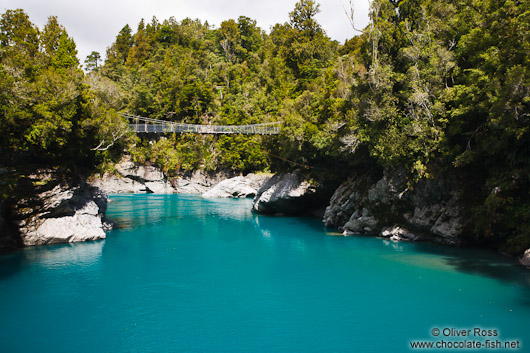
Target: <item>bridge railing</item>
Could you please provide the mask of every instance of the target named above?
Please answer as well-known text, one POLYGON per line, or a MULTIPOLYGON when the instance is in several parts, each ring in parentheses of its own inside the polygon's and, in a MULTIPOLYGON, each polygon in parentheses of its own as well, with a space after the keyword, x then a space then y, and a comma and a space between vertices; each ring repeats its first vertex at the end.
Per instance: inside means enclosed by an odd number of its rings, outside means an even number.
POLYGON ((140 133, 188 133, 211 134, 251 134, 272 135, 281 133, 281 126, 282 122, 274 122, 258 124, 244 125, 211 125, 189 124, 169 122, 162 120, 143 117, 123 113, 120 115, 127 117, 130 122, 129 126, 133 132, 140 133))

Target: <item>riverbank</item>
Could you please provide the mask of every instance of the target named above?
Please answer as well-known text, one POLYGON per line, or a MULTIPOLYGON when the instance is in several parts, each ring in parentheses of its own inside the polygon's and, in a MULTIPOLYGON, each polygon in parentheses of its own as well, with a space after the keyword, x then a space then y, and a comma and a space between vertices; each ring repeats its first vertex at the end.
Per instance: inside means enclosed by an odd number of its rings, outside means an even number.
POLYGON ((0 213, 0 250, 7 251, 21 247, 62 243, 68 243, 102 239, 106 237, 106 231, 112 228, 112 224, 105 217, 107 201, 107 194, 101 190, 86 183, 86 178, 80 175, 75 176, 59 168, 53 169, 36 169, 31 172, 13 169, 9 171, 16 180, 10 187, 14 187, 16 196, 5 198, 1 201, 0 213))
MULTIPOLYGON (((427 241, 457 246, 485 246, 470 239, 470 224, 456 183, 448 179, 423 180, 411 187, 404 176, 397 171, 392 173, 376 170, 355 172, 340 183, 326 181, 299 169, 289 173, 235 175, 226 172, 208 173, 198 171, 174 178, 169 178, 155 166, 137 165, 126 155, 115 167, 116 172, 112 174, 94 175, 88 178, 78 177, 75 181, 58 178, 53 170, 41 170, 27 177, 35 189, 32 193, 11 202, 3 201, 0 205, 0 226, 3 234, 0 238, 0 248, 4 251, 23 246, 104 239, 105 232, 113 226, 104 218, 108 194, 132 193, 179 194, 199 194, 206 198, 254 198, 252 208, 254 212, 276 215, 306 215, 320 218, 326 227, 337 229, 345 236, 364 235, 386 238, 392 241, 427 241)), ((530 267, 530 249, 521 252, 508 254, 517 258, 523 266, 530 267)))

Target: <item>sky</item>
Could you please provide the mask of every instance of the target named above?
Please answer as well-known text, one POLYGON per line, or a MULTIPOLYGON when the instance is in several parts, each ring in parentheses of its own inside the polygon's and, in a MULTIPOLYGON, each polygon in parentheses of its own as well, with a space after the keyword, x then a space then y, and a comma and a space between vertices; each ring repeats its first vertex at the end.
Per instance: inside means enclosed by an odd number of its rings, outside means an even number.
MULTIPOLYGON (((73 37, 77 45, 79 59, 82 64, 87 56, 93 51, 99 52, 104 59, 106 48, 111 45, 119 31, 128 23, 135 32, 138 23, 143 18, 149 22, 154 15, 160 22, 172 16, 179 21, 187 17, 199 19, 217 27, 225 20, 236 19, 242 15, 257 20, 257 25, 268 32, 274 24, 287 22, 289 12, 293 10, 297 0, 135 0, 95 0, 87 1, 65 0, 0 0, 0 10, 3 14, 8 9, 22 8, 30 16, 30 20, 42 30, 49 16, 54 15, 58 17, 59 23, 65 27, 69 35, 73 37)), ((353 29, 345 12, 350 6, 350 0, 318 0, 321 12, 317 15, 317 19, 329 37, 342 43, 357 34, 353 29)), ((364 28, 368 23, 369 0, 351 0, 354 10, 354 22, 356 28, 364 28)))

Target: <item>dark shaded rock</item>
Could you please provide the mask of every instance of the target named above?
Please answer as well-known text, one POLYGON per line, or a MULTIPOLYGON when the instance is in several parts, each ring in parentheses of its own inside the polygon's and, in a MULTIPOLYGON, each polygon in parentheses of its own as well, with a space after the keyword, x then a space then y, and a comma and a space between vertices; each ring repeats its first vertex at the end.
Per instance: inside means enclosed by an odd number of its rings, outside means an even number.
POLYGON ((412 188, 407 185, 405 175, 398 170, 386 173, 378 179, 368 173, 359 173, 341 184, 332 197, 329 205, 326 209, 323 219, 325 226, 338 228, 347 235, 354 234, 380 235, 395 240, 409 240, 428 239, 447 244, 460 244, 461 236, 466 223, 460 208, 461 200, 456 187, 443 178, 423 180, 415 184, 412 188))
POLYGON ((0 253, 12 250, 20 247, 22 244, 21 240, 13 226, 10 221, 10 206, 8 200, 0 200, 0 253))
POLYGON ((316 182, 310 182, 308 176, 300 171, 293 171, 295 172, 277 174, 268 179, 258 191, 253 204, 253 211, 268 214, 297 215, 309 215, 321 208, 329 199, 329 191, 316 182))

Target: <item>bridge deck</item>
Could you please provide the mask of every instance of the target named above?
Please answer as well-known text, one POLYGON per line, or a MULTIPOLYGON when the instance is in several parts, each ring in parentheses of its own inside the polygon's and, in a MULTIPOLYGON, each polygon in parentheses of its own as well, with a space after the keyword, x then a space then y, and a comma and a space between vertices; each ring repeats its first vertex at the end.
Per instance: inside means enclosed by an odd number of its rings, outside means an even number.
POLYGON ((211 134, 249 134, 272 135, 280 134, 282 122, 275 122, 259 124, 243 125, 211 125, 189 124, 177 123, 161 120, 142 117, 129 114, 121 114, 128 118, 130 122, 129 126, 132 131, 138 133, 188 133, 211 134))

